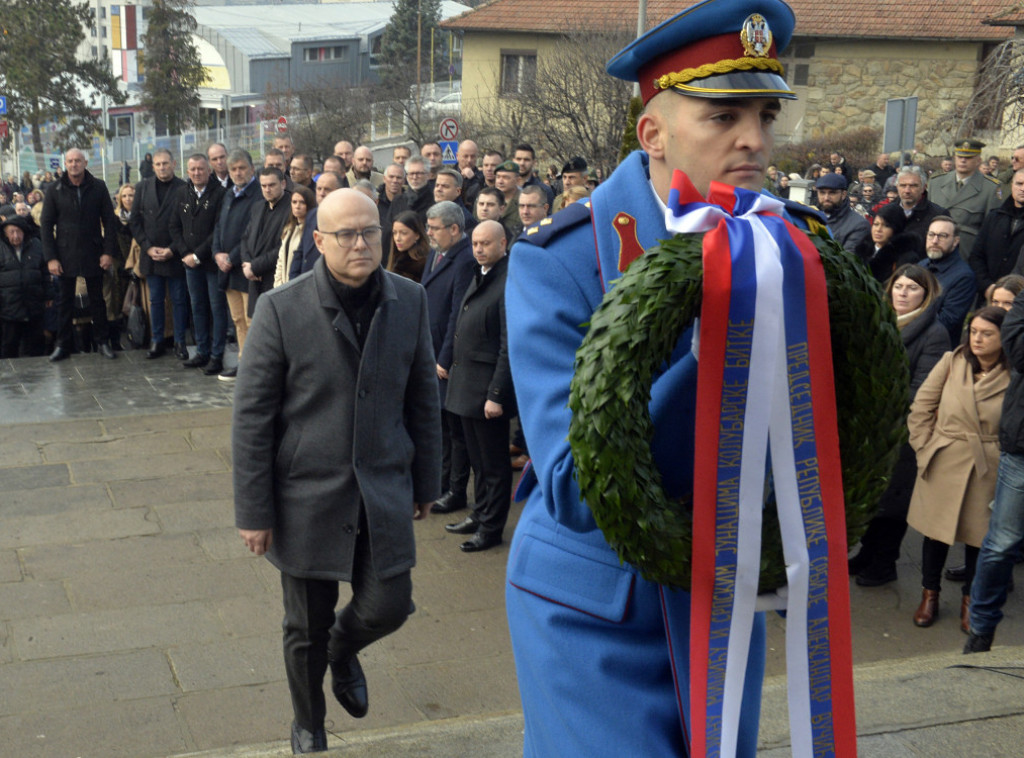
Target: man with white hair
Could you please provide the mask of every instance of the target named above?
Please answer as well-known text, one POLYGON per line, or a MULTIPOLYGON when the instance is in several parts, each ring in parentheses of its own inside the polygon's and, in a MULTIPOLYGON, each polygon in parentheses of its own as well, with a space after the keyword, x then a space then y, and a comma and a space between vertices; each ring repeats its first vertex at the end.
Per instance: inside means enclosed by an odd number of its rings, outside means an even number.
POLYGON ((49 359, 54 362, 68 358, 71 354, 73 309, 77 276, 83 277, 86 283, 92 320, 93 339, 99 344, 99 352, 109 360, 117 357, 109 343, 109 330, 102 290, 103 273, 112 267, 117 247, 118 222, 115 218, 110 194, 104 183, 87 171, 87 159, 82 149, 72 148, 65 153, 65 172, 46 190, 40 224, 44 258, 52 275, 59 277, 60 285, 59 326, 54 350, 49 359))

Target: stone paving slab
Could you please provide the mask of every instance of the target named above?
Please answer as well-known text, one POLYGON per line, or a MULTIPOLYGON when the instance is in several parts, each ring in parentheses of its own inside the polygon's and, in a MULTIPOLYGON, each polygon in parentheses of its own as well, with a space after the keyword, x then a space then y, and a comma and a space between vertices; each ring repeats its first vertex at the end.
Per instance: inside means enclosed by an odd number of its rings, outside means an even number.
POLYGON ((17 516, 37 516, 70 512, 86 511, 92 509, 110 509, 113 504, 107 487, 103 484, 89 484, 85 485, 67 485, 59 487, 44 487, 36 489, 16 490, 4 488, 2 512, 4 519, 17 516))
POLYGON ((38 516, 18 516, 3 520, 3 528, 0 532, 0 548, 11 547, 27 547, 36 545, 78 543, 84 540, 99 539, 111 539, 157 533, 160 526, 150 519, 150 511, 144 507, 118 510, 90 510, 38 516))

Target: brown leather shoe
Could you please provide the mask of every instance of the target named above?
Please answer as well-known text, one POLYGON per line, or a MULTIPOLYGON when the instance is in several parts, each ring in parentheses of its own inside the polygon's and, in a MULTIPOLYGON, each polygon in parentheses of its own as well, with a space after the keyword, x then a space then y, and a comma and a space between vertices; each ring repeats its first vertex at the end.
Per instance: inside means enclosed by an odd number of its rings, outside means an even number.
POLYGON ((963 595, 962 598, 960 610, 960 627, 964 634, 970 634, 969 622, 970 623, 970 595, 963 595))
POLYGON ((914 614, 913 619, 916 626, 923 627, 928 627, 932 625, 939 615, 938 607, 939 591, 923 589, 921 602, 914 614))

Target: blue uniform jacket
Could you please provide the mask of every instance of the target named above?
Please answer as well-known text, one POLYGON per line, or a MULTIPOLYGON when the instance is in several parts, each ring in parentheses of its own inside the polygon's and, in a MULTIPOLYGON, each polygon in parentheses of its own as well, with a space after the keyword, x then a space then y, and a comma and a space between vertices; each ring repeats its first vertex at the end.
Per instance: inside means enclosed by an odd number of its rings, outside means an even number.
MULTIPOLYGON (((689 719, 688 677, 689 593, 668 591, 643 579, 634 567, 622 564, 597 527, 588 506, 580 500, 567 433, 571 416, 568 400, 576 350, 584 338, 590 317, 619 274, 619 254, 648 248, 671 236, 648 179, 647 155, 636 151, 586 200, 524 231, 512 250, 506 295, 509 353, 520 416, 532 460, 518 492, 528 498, 511 547, 508 570, 508 611, 526 719, 526 755, 660 755, 681 753, 689 719), (576 688, 588 688, 578 714, 567 700, 551 700, 576 688), (615 679, 614 660, 634 661, 625 679, 615 679), (628 722, 633 713, 658 725, 646 730, 628 722), (624 682, 629 682, 629 712, 621 711, 624 682), (581 680, 595 669, 608 671, 606 679, 581 680), (584 720, 565 733, 558 726, 576 718, 584 720), (635 742, 623 743, 615 728, 628 732, 635 742), (572 646, 558 651, 571 626, 572 646), (573 615, 581 613, 590 622, 578 627, 573 615)), ((650 410, 655 429, 652 451, 670 496, 692 489, 697 362, 690 350, 692 331, 687 330, 652 387, 650 410)), ((752 644, 740 755, 754 755, 763 668, 763 614, 758 615, 752 644)))

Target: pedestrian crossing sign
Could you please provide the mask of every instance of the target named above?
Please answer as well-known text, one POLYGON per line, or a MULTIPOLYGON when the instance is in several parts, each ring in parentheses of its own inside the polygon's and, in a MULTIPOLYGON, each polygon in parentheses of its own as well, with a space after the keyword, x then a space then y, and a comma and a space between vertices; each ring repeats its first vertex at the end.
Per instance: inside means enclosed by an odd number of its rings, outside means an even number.
POLYGON ((446 165, 457 165, 457 158, 458 142, 453 140, 454 141, 441 141, 439 144, 442 150, 442 163, 446 165))

